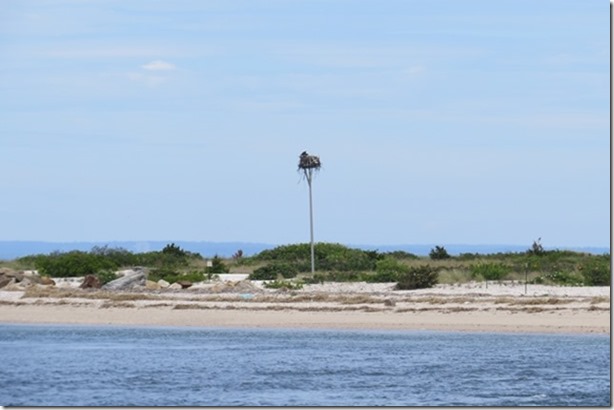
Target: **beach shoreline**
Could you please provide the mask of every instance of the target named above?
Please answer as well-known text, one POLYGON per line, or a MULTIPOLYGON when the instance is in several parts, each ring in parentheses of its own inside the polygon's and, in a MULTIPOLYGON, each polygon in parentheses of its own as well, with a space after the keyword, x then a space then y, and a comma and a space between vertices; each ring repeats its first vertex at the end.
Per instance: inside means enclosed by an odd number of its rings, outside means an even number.
POLYGON ((17 291, 0 291, 0 323, 156 326, 309 329, 408 330, 491 332, 610 334, 610 287, 535 287, 526 295, 522 287, 503 284, 488 284, 439 285, 434 288, 411 291, 394 291, 391 284, 341 283, 310 285, 298 291, 285 291, 265 289, 249 281, 202 286, 189 290, 170 292, 135 291, 127 292, 88 291, 70 288, 36 288, 17 291))
POLYGON ((156 308, 142 308, 138 309, 122 308, 99 309, 94 307, 56 306, 14 306, 2 305, 0 309, 0 323, 7 324, 110 325, 234 328, 323 329, 356 330, 404 330, 521 333, 557 333, 610 334, 610 312, 579 313, 572 315, 567 315, 544 313, 503 313, 494 315, 488 312, 456 313, 423 313, 410 315, 376 312, 313 312, 273 311, 209 310, 205 312, 197 310, 179 310, 156 308))

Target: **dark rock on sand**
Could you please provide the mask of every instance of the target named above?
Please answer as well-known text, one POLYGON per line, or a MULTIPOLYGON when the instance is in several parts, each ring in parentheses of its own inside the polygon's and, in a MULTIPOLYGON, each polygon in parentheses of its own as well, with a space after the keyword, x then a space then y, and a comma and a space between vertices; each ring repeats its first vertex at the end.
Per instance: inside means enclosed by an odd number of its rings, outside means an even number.
POLYGON ((96 289, 101 288, 102 285, 99 279, 94 275, 86 275, 84 278, 83 282, 81 283, 80 288, 85 289, 94 288, 96 289))
POLYGON ((1 276, 0 277, 0 288, 2 288, 12 283, 15 283, 15 279, 11 277, 1 276))
POLYGON ((18 272, 9 268, 2 268, 0 271, 0 275, 10 278, 14 278, 16 282, 20 282, 24 279, 24 274, 20 272, 18 272))
POLYGON ((54 280, 47 276, 43 276, 41 277, 40 278, 40 284, 47 286, 55 286, 56 284, 56 282, 54 280))
POLYGON ((192 282, 185 280, 181 280, 183 281, 177 281, 176 283, 178 284, 184 289, 191 287, 193 285, 192 282))

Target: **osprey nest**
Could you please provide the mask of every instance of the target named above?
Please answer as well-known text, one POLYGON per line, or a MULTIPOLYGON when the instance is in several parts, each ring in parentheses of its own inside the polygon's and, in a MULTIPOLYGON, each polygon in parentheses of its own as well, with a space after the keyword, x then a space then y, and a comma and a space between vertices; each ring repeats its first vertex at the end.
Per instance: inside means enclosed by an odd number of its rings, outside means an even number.
POLYGON ((298 166, 299 170, 318 169, 321 167, 321 162, 319 157, 314 155, 310 155, 306 152, 303 152, 300 156, 299 162, 298 166))

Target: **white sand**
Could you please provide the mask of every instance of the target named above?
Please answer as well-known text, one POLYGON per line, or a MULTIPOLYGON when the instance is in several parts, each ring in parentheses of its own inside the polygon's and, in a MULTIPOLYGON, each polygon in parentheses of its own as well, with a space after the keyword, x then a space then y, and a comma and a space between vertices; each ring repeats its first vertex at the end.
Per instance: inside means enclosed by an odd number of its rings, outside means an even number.
POLYGON ((393 291, 394 284, 330 283, 305 286, 302 290, 287 292, 265 289, 257 285, 250 294, 244 290, 218 292, 220 284, 201 284, 197 289, 172 292, 113 293, 105 292, 94 294, 71 288, 73 283, 67 282, 66 286, 35 297, 30 297, 22 291, 0 291, 0 323, 68 323, 91 324, 251 327, 370 329, 420 329, 466 331, 610 333, 610 287, 564 287, 529 285, 525 296, 523 284, 472 283, 460 285, 440 285, 434 288, 409 291, 393 291))

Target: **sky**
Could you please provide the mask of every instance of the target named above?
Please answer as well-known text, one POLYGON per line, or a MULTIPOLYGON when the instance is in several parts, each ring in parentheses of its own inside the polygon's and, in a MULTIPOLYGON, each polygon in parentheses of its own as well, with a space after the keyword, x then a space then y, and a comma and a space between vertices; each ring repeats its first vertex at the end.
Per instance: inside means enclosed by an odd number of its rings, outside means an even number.
POLYGON ((315 240, 348 244, 527 244, 539 238, 544 246, 606 246, 610 245, 610 4, 604 1, 526 0, 291 0, 2 0, 0 14, 0 240, 85 241, 146 240, 237 241, 280 244, 309 241, 308 186, 296 169, 301 151, 319 156, 323 165, 313 182, 315 240))

